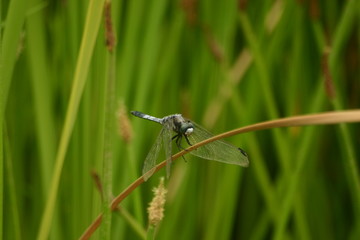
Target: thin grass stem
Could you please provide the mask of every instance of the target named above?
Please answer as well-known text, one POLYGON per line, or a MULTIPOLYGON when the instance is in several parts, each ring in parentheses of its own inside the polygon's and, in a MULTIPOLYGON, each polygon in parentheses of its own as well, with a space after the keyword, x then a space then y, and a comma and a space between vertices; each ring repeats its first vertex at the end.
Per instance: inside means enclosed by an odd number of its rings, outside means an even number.
MULTIPOLYGON (((202 146, 214 141, 239 134, 248 132, 257 131, 275 128, 314 125, 323 125, 332 124, 360 122, 360 110, 351 110, 347 111, 332 112, 304 115, 285 118, 259 123, 236 129, 215 136, 195 144, 184 150, 172 156, 173 161, 186 154, 202 146)), ((111 209, 115 210, 120 203, 134 190, 144 182, 145 174, 137 179, 131 184, 121 193, 116 197, 114 199, 111 204, 111 209)), ((90 237, 100 225, 102 220, 102 214, 100 214, 90 226, 86 230, 80 238, 82 240, 91 238, 90 237)), ((166 166, 166 160, 160 163, 148 172, 157 172, 166 166)), ((296 188, 290 187, 288 188, 293 190, 296 188)), ((302 167, 297 167, 298 171, 302 167)))

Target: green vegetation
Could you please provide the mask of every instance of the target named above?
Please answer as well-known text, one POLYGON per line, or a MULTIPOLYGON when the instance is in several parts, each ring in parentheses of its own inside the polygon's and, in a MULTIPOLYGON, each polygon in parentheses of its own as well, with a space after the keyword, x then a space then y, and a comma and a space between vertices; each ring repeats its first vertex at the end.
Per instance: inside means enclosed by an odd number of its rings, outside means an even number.
MULTIPOLYGON (((346 118, 336 118, 337 125, 278 128, 235 135, 225 140, 246 150, 251 164, 246 168, 199 159, 188 154, 174 162, 170 178, 165 180, 166 202, 162 222, 148 226, 147 208, 153 197, 153 189, 165 173, 163 168, 143 184, 141 179, 131 185, 141 174, 142 164, 162 126, 130 116, 130 110, 136 110, 160 117, 179 112, 217 134, 259 122, 298 115, 359 108, 360 96, 360 1, 198 1, 192 0, 158 1, 112 1, 110 17, 107 0, 67 1, 17 0, 0 0, 0 134, 0 239, 78 239, 102 212, 101 227, 94 232, 92 239, 199 239, 360 239, 359 123, 343 124, 346 118), (124 190, 126 198, 119 204, 109 205, 124 190)), ((159 160, 165 160, 162 151, 159 160)))

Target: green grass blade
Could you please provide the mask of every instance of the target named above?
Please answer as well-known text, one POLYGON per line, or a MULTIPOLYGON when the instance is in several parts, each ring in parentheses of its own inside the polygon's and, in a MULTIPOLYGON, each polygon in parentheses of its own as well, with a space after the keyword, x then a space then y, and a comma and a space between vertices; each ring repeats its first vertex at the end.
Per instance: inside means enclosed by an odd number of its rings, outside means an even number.
MULTIPOLYGON (((333 48, 329 57, 329 67, 335 84, 338 88, 341 84, 343 75, 340 75, 340 70, 339 66, 341 63, 343 53, 352 33, 352 29, 355 24, 356 17, 359 17, 359 11, 360 5, 359 1, 352 0, 347 2, 340 21, 335 32, 334 39, 333 48)), ((340 136, 343 141, 344 150, 345 154, 344 165, 348 182, 353 200, 356 221, 355 228, 360 227, 360 183, 359 166, 355 152, 355 148, 352 141, 350 131, 347 125, 341 123, 340 128, 340 136)), ((337 91, 337 95, 332 103, 335 110, 339 110, 344 109, 344 99, 342 91, 337 91)), ((360 234, 358 230, 356 234, 360 234)))
MULTIPOLYGON (((174 1, 112 0, 113 27, 118 43, 111 58, 106 50, 106 27, 100 27, 103 10, 101 0, 79 1, 31 1, 5 0, 0 2, 0 104, 1 118, 7 125, 0 125, 0 181, 0 239, 76 239, 85 231, 84 237, 91 236, 95 239, 126 239, 145 238, 146 209, 152 196, 151 190, 157 178, 166 172, 162 169, 129 195, 139 181, 127 188, 139 176, 144 160, 161 129, 160 125, 131 117, 130 110, 139 110, 158 117, 178 113, 202 125, 215 135, 220 132, 269 120, 337 109, 358 109, 360 100, 359 69, 359 1, 245 1, 230 0, 225 2, 184 0, 174 1), (115 195, 114 204, 122 200, 119 214, 109 211, 109 200, 115 195), (122 103, 117 115, 118 130, 109 121, 116 114, 110 104, 122 103), (109 74, 116 67, 115 87, 109 89, 109 74)), ((185 161, 178 159, 172 166, 163 221, 154 229, 157 239, 244 239, 360 239, 360 189, 358 140, 360 125, 356 123, 347 125, 294 127, 264 130, 230 137, 226 140, 249 153, 249 168, 221 164, 186 155, 185 161)), ((359 111, 313 116, 316 124, 318 117, 330 123, 353 118, 359 111)), ((312 118, 291 118, 295 121, 307 121, 312 118)), ((161 150, 158 161, 164 158, 165 152, 161 150)), ((174 143, 173 154, 178 151, 174 143)))
POLYGON ((3 36, 1 48, 1 58, 0 62, 1 64, 0 99, 0 118, 1 122, 3 121, 6 104, 12 75, 16 60, 16 56, 21 33, 25 18, 26 4, 19 0, 12 0, 9 5, 8 12, 6 18, 6 22, 4 31, 3 36))
MULTIPOLYGON (((27 35, 27 39, 28 61, 31 68, 31 76, 33 87, 33 94, 35 102, 35 108, 37 128, 40 144, 39 144, 41 159, 40 157, 41 165, 41 172, 44 196, 46 195, 49 189, 49 185, 51 178, 51 173, 48 169, 53 169, 53 160, 55 156, 56 143, 55 142, 55 125, 51 110, 53 102, 51 97, 54 93, 49 90, 51 89, 49 79, 50 77, 48 71, 49 67, 46 61, 46 48, 44 26, 40 23, 43 21, 42 14, 38 12, 28 17, 26 24, 28 34, 27 35)), ((30 1, 31 5, 39 4, 41 0, 30 1)))
POLYGON ((47 239, 50 229, 57 196, 60 179, 68 145, 73 128, 82 94, 85 84, 89 68, 89 66, 97 35, 102 15, 102 11, 104 3, 104 0, 93 0, 90 1, 86 20, 84 32, 77 64, 74 77, 72 91, 70 98, 67 112, 63 131, 61 137, 55 164, 54 174, 52 180, 49 194, 38 235, 38 240, 47 239))
MULTIPOLYGON (((3 210, 4 202, 4 180, 3 182, 4 177, 3 162, 4 164, 3 153, 3 137, 1 137, 0 140, 0 155, 1 153, 0 160, 0 175, 1 179, 0 184, 0 215, 0 236, 3 236, 3 218, 4 208, 3 210)), ((2 133, 3 128, 4 127, 0 126, 0 133, 2 133)))
MULTIPOLYGON (((23 1, 17 0, 12 0, 9 4, 8 10, 6 18, 5 28, 2 36, 0 33, 1 40, 0 41, 0 107, 0 134, 1 138, 0 143, 0 189, 0 239, 3 235, 3 193, 4 189, 3 182, 4 177, 3 172, 4 161, 3 142, 3 131, 4 117, 7 100, 14 67, 16 60, 16 55, 20 38, 21 33, 25 18, 26 5, 23 1)), ((2 20, 0 17, 0 21, 2 20)))
POLYGON ((104 136, 103 159, 103 175, 104 196, 103 207, 104 211, 103 218, 103 224, 101 228, 101 239, 111 239, 111 235, 112 213, 110 206, 113 197, 112 190, 112 173, 113 151, 115 112, 115 62, 116 58, 113 52, 107 53, 107 72, 105 78, 105 100, 104 113, 105 117, 104 136))
MULTIPOLYGON (((247 40, 247 42, 254 58, 254 63, 258 69, 259 78, 259 82, 266 104, 266 110, 268 113, 269 117, 274 119, 279 117, 279 112, 275 104, 274 91, 271 85, 270 77, 268 67, 265 60, 265 56, 261 50, 259 42, 256 38, 249 20, 245 12, 239 12, 239 23, 243 30, 247 40)), ((274 138, 277 144, 278 152, 280 156, 280 160, 283 167, 287 170, 290 168, 289 164, 287 160, 289 156, 290 146, 282 147, 288 144, 284 141, 284 137, 282 133, 279 129, 274 129, 274 138)))
POLYGON ((7 181, 9 186, 8 188, 11 207, 10 207, 12 215, 13 221, 13 231, 9 231, 14 234, 14 239, 18 240, 22 239, 21 232, 20 221, 20 217, 18 208, 17 203, 18 205, 18 199, 16 195, 16 186, 15 182, 14 173, 13 162, 12 164, 13 159, 11 155, 11 149, 8 136, 7 129, 5 129, 4 133, 4 137, 5 143, 4 141, 5 155, 5 166, 7 174, 7 181))

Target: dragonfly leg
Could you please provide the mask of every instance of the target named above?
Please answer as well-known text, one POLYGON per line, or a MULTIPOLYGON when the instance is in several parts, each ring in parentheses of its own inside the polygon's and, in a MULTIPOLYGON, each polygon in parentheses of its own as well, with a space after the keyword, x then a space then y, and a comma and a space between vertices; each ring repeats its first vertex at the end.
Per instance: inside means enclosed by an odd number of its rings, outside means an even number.
POLYGON ((187 142, 191 147, 192 145, 189 140, 187 136, 185 134, 184 136, 187 142))
POLYGON ((173 141, 175 138, 175 142, 179 150, 187 150, 185 149, 181 146, 181 142, 182 136, 183 135, 180 134, 176 135, 173 137, 172 138, 173 141))
MULTIPOLYGON (((179 134, 175 136, 171 139, 175 139, 176 136, 176 140, 175 141, 177 146, 180 151, 183 150, 187 151, 186 150, 186 149, 181 146, 181 142, 182 136, 183 135, 179 134)), ((184 156, 182 154, 182 158, 183 158, 185 162, 187 162, 184 156)))
POLYGON ((179 134, 176 139, 176 144, 180 151, 181 150, 185 150, 186 152, 186 149, 185 148, 181 146, 182 135, 179 134))

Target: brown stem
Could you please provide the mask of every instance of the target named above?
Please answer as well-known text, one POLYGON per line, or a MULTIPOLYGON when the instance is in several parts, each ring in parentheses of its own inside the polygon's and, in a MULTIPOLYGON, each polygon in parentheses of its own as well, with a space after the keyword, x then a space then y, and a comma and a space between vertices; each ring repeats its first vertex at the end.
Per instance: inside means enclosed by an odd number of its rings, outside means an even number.
MULTIPOLYGON (((349 110, 347 111, 330 112, 315 114, 297 116, 273 120, 255 124, 240 128, 220 134, 193 145, 186 149, 172 156, 173 161, 183 155, 204 145, 217 140, 242 133, 267 129, 281 127, 303 126, 308 125, 319 125, 332 124, 356 122, 360 122, 360 110, 349 110)), ((144 182, 143 175, 136 180, 115 198, 113 200, 111 204, 111 211, 115 210, 120 203, 135 189, 144 182)), ((93 232, 100 226, 102 219, 102 214, 100 214, 90 226, 86 230, 80 238, 81 240, 89 239, 93 232)), ((156 165, 154 173, 158 171, 166 165, 166 160, 156 165)))

